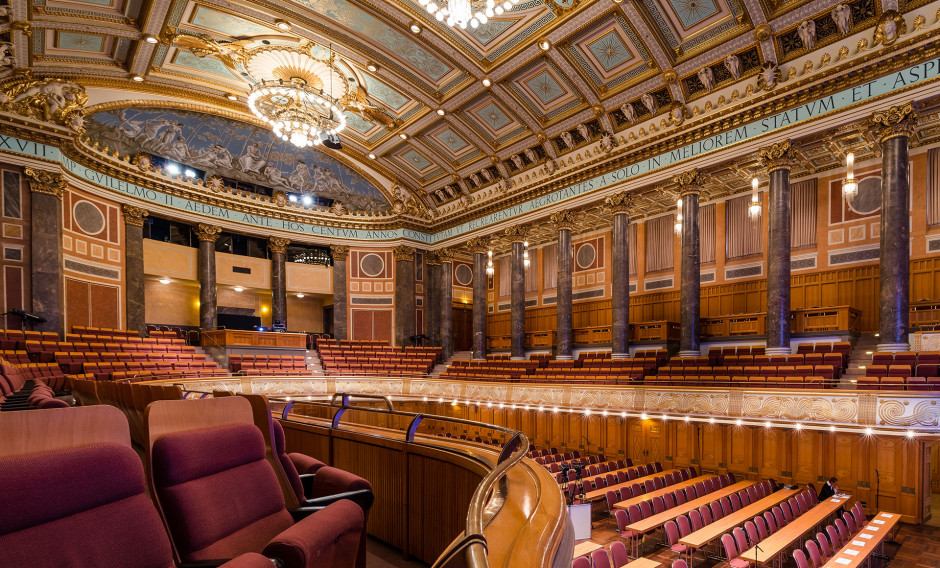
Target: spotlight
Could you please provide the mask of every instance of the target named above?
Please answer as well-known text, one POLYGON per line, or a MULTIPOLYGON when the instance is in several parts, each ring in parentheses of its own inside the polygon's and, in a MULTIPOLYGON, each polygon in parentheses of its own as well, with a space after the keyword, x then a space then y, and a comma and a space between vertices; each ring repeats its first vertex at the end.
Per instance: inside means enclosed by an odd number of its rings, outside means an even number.
POLYGON ((375 63, 371 62, 368 62, 366 66, 367 70, 373 73, 377 71, 378 67, 375 63))
POLYGON ((313 200, 312 199, 309 195, 305 195, 304 197, 303 195, 302 201, 303 205, 307 206, 311 205, 313 200))
POLYGON ((646 420, 648 419, 648 415, 646 413, 642 413, 641 416, 641 420, 646 420))
POLYGON ((422 27, 416 22, 412 22, 410 25, 410 31, 415 34, 420 34, 422 30, 422 27))
POLYGON ((298 200, 297 196, 292 194, 293 195, 289 195, 288 200, 292 203, 296 203, 298 200))
POLYGON ((740 427, 741 426, 743 425, 743 421, 741 419, 737 419, 735 423, 735 425, 740 427))
POLYGON ((283 19, 276 19, 274 23, 277 28, 282 31, 291 31, 291 24, 283 19))
POLYGON ((129 77, 136 82, 140 82, 144 81, 144 77, 141 75, 137 74, 133 74, 129 77))
POLYGON ((162 284, 169 284, 171 283, 171 279, 169 278, 163 277, 165 278, 162 278, 158 281, 162 284))
POLYGON ((295 296, 300 299, 301 299, 305 297, 305 294, 301 293, 299 293, 295 296))
POLYGON ((196 172, 190 169, 186 169, 185 172, 185 176, 188 177, 192 178, 196 176, 196 172))
POLYGON ((147 43, 151 44, 155 44, 159 41, 157 37, 151 34, 142 34, 142 39, 147 43))
POLYGON ((170 163, 172 164, 167 165, 166 169, 170 174, 175 176, 176 175, 180 174, 180 169, 178 165, 170 163))
POLYGON ((551 42, 546 38, 542 38, 538 43, 539 48, 543 51, 548 51, 551 46, 551 42))
POLYGON ((916 434, 915 433, 913 430, 908 430, 906 433, 906 437, 909 439, 914 439, 916 434))
POLYGON ((225 96, 232 101, 236 101, 238 100, 238 96, 235 94, 231 94, 231 93, 225 96))
POLYGON ((773 426, 773 424, 769 421, 765 421, 764 426, 767 428, 772 428, 773 426))
POLYGON ((400 133, 399 136, 402 140, 406 140, 408 136, 407 135, 406 133, 400 133))
POLYGON ((444 116, 445 114, 445 110, 441 108, 440 108, 436 111, 439 116, 444 116))
POLYGON ((241 292, 245 289, 244 288, 240 286, 236 286, 232 289, 237 292, 241 292))
POLYGON ((368 156, 369 159, 374 160, 376 159, 376 155, 373 153, 369 153, 368 156))
POLYGON ((492 83, 490 79, 488 77, 484 77, 482 80, 482 83, 484 87, 490 87, 492 83))
POLYGON ((866 427, 864 431, 865 435, 867 436, 871 436, 873 433, 873 431, 871 427, 866 427))

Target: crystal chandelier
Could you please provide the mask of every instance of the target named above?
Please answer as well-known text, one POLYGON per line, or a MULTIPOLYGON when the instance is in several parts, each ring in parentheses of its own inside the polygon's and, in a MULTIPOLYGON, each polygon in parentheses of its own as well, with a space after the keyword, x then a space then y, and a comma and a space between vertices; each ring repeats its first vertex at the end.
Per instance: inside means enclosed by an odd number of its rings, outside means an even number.
POLYGON ((336 68, 332 50, 319 49, 314 57, 313 50, 281 46, 251 51, 245 63, 245 68, 255 81, 248 94, 248 106, 257 117, 270 125, 277 136, 299 147, 313 146, 335 138, 346 126, 345 109, 341 101, 347 93, 347 81, 336 68))
POLYGON ((444 6, 445 0, 439 0, 443 5, 439 5, 433 0, 418 0, 420 4, 426 8, 428 12, 439 21, 446 22, 448 26, 465 29, 469 26, 474 29, 482 24, 486 24, 489 18, 500 15, 513 9, 520 0, 508 0, 498 3, 494 0, 447 0, 444 6))

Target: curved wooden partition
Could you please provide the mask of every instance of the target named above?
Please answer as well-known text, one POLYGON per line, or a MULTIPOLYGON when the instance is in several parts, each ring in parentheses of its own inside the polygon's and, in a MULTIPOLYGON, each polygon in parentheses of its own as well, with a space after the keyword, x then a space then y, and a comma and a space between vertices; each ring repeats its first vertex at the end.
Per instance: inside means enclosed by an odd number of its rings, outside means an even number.
POLYGON ((285 432, 288 451, 304 453, 369 480, 373 486, 376 499, 370 514, 369 533, 410 555, 437 566, 468 566, 475 568, 520 566, 545 568, 570 565, 573 536, 568 529, 566 504, 553 477, 543 468, 523 457, 529 442, 522 433, 481 423, 461 422, 496 431, 509 440, 503 447, 421 434, 421 423, 437 421, 454 422, 458 419, 379 409, 374 403, 354 405, 344 398, 342 405, 295 401, 283 411, 281 422, 285 432))

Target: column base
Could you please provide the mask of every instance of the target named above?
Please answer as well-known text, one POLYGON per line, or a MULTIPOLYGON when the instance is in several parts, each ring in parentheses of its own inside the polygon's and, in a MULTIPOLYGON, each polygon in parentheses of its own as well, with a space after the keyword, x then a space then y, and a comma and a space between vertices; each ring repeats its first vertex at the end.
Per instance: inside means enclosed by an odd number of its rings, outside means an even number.
POLYGON ((554 359, 562 361, 567 360, 573 360, 573 356, 571 355, 557 355, 554 359))
POLYGON ((909 343, 881 343, 876 346, 875 350, 878 351, 888 352, 909 351, 909 343))
POLYGON ((679 357, 697 357, 701 356, 701 350, 681 350, 677 353, 679 357))
POLYGON ((526 357, 522 356, 511 356, 510 359, 512 361, 524 361, 526 357))
POLYGON ((611 359, 613 360, 630 359, 634 357, 629 353, 612 353, 611 355, 611 359))
POLYGON ((765 355, 787 355, 792 354, 792 347, 765 347, 765 355))

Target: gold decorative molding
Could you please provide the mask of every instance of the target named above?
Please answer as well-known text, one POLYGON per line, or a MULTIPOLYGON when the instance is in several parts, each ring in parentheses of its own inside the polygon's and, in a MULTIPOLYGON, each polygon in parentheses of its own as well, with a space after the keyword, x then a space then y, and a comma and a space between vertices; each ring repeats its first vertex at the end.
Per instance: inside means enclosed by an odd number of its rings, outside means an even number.
POLYGON ((697 195, 700 193, 705 182, 703 174, 698 170, 689 170, 678 175, 673 178, 673 182, 679 186, 679 191, 681 196, 693 194, 697 195))
POLYGON ((440 260, 438 251, 426 251, 424 255, 425 263, 430 266, 437 266, 441 265, 441 260, 440 260))
POLYGON ((146 209, 128 204, 123 204, 122 208, 125 224, 142 228, 149 213, 146 209))
POLYGON ((894 10, 887 10, 883 12, 876 25, 874 33, 872 47, 880 45, 889 46, 896 42, 901 36, 907 32, 906 22, 901 14, 894 10))
POLYGON ((329 246, 331 250, 332 257, 334 261, 346 261, 348 257, 349 250, 349 246, 345 245, 341 245, 331 244, 329 246))
POLYGON ((551 223, 555 226, 557 230, 572 230, 575 228, 577 221, 577 214, 568 210, 562 210, 551 214, 550 219, 551 223))
POLYGON ((196 233, 199 240, 209 242, 215 242, 221 233, 222 227, 200 223, 196 226, 196 233))
POLYGON ((799 153, 796 147, 788 140, 787 140, 759 149, 759 159, 763 166, 770 172, 781 169, 791 169, 797 162, 799 158, 799 153))
POLYGON ((452 263, 454 258, 454 254, 452 250, 448 248, 438 249, 440 250, 435 251, 438 259, 441 264, 452 263))
POLYGON ((757 26, 754 30, 754 36, 757 41, 764 41, 771 38, 772 33, 772 29, 770 25, 766 22, 757 26))
POLYGON ((65 178, 61 173, 38 169, 31 168, 27 168, 24 172, 28 179, 31 192, 52 195, 61 200, 67 185, 65 178))
POLYGON ((526 240, 528 233, 528 227, 524 225, 514 225, 504 229, 504 235, 508 238, 509 242, 521 242, 526 240))
POLYGON ((486 254, 489 249, 490 242, 489 237, 476 236, 467 241, 467 246, 472 253, 477 254, 486 254))
POLYGON ((635 204, 635 196, 627 191, 622 191, 607 197, 604 201, 605 207, 614 214, 631 214, 635 204))
POLYGON ((268 246, 272 253, 279 254, 286 254, 287 248, 291 241, 287 238, 275 236, 271 236, 269 239, 268 246))
POLYGON ((88 97, 84 87, 78 83, 58 78, 35 79, 27 74, 17 78, 11 83, 6 83, 0 96, 0 109, 38 121, 58 124, 72 129, 80 133, 84 131, 84 119, 81 111, 87 102, 88 97))
POLYGON ((394 259, 397 261, 409 261, 413 262, 415 259, 415 248, 413 247, 403 245, 399 245, 392 248, 392 250, 394 259))
POLYGON ((874 127, 880 131, 880 140, 882 143, 891 138, 901 136, 910 137, 912 134, 917 122, 917 114, 913 107, 912 103, 907 103, 902 105, 893 106, 885 110, 874 113, 871 120, 874 127))

